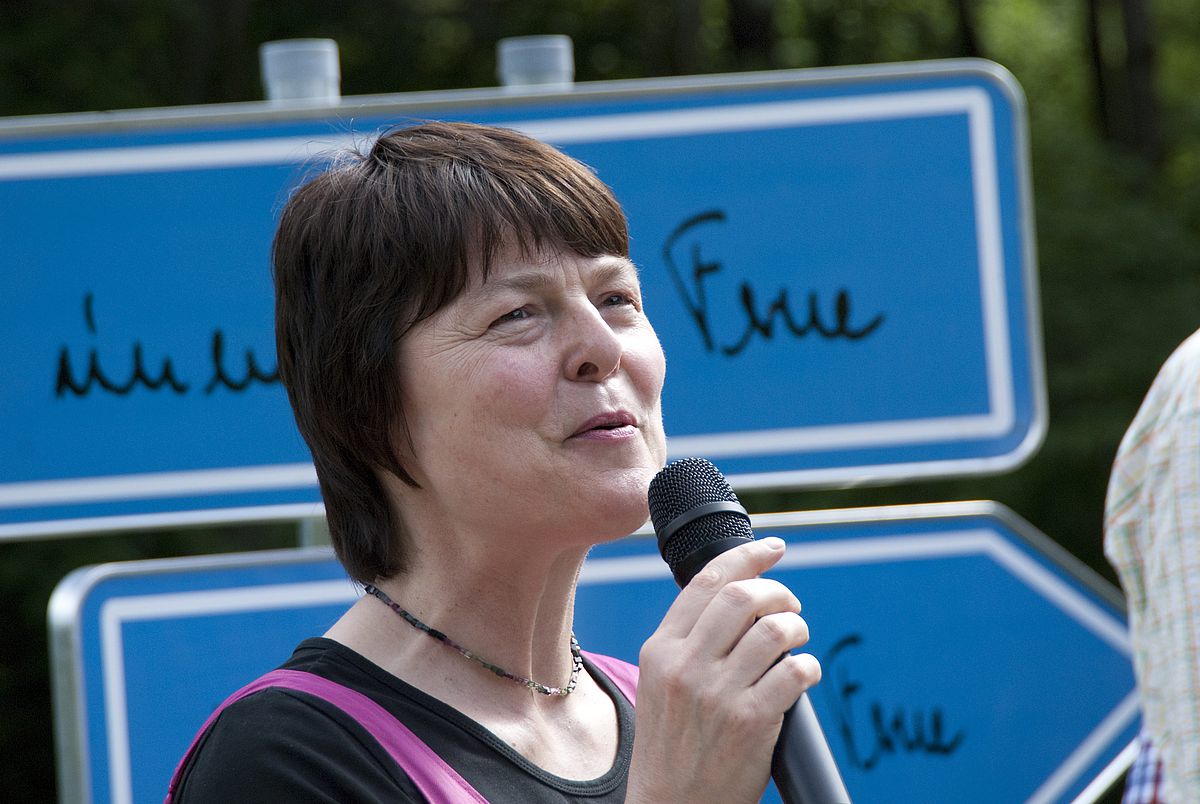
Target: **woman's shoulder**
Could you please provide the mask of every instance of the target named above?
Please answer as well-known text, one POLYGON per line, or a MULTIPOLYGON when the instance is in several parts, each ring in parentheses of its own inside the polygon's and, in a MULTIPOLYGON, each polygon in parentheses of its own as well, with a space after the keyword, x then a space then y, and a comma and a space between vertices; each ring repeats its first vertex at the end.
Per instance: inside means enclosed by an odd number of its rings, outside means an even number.
POLYGON ((350 649, 324 638, 303 642, 280 670, 265 677, 268 681, 280 673, 300 675, 300 681, 291 687, 268 686, 225 707, 198 743, 177 788, 174 802, 229 800, 253 802, 282 801, 422 801, 421 794, 369 730, 342 706, 339 687, 373 700, 480 791, 494 800, 548 801, 569 800, 580 793, 590 800, 607 801, 623 794, 625 770, 630 760, 634 724, 632 702, 636 684, 636 667, 610 657, 585 654, 589 669, 616 704, 621 738, 618 759, 610 773, 586 783, 562 781, 539 770, 476 722, 379 669, 350 649), (330 681, 337 685, 334 696, 328 695, 330 681))
MULTIPOLYGON (((326 698, 299 689, 268 686, 228 705, 198 740, 178 783, 174 802, 228 800, 251 802, 286 801, 311 801, 420 800, 407 778, 352 716, 326 698)), ((319 676, 327 657, 320 656, 323 646, 305 643, 283 668, 319 676)))

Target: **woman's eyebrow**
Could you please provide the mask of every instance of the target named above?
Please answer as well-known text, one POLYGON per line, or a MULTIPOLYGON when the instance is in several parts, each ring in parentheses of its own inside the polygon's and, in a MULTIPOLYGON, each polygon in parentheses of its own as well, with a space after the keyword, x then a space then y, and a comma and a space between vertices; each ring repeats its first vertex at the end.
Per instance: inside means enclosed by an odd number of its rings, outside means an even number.
POLYGON ((496 290, 507 290, 528 291, 537 290, 553 284, 558 280, 553 273, 545 271, 531 271, 509 275, 499 279, 489 281, 483 289, 487 291, 496 290))
POLYGON ((603 260, 591 274, 592 280, 602 283, 626 279, 638 280, 638 271, 636 265, 627 258, 619 257, 611 257, 603 260))
MULTIPOLYGON (((559 283, 559 273, 554 270, 532 270, 509 275, 489 281, 484 289, 489 292, 498 290, 531 291, 538 290, 559 283)), ((590 282, 602 284, 610 282, 631 279, 636 282, 638 277, 637 267, 629 260, 619 256, 605 259, 592 269, 588 270, 585 278, 590 282)))

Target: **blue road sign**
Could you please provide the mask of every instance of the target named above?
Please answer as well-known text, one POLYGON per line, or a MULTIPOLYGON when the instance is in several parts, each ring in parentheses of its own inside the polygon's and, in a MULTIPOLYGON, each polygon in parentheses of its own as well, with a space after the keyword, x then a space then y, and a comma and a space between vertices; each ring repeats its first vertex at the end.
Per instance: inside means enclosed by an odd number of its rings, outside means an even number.
POLYGON ((462 119, 512 126, 554 143, 593 166, 614 189, 628 214, 648 309, 669 357, 664 409, 672 455, 701 455, 719 461, 737 488, 810 485, 1007 470, 1039 446, 1045 424, 1023 100, 1011 76, 990 62, 966 61, 587 85, 557 96, 476 91, 345 100, 339 107, 285 113, 263 104, 0 125, 0 340, 10 346, 0 356, 0 438, 10 459, 0 462, 0 538, 170 522, 319 514, 314 472, 275 374, 268 254, 274 223, 286 193, 332 149, 369 142, 385 127, 419 118, 462 119))
MULTIPOLYGON (((811 650, 823 661, 824 679, 811 696, 852 797, 861 802, 1069 802, 1134 740, 1139 721, 1128 637, 1116 591, 1007 510, 991 503, 948 504, 755 516, 758 535, 779 535, 790 543, 784 563, 773 573, 801 597, 813 636, 811 650)), ((64 580, 50 602, 62 800, 120 804, 159 801, 174 765, 205 717, 228 693, 281 662, 301 639, 324 632, 358 594, 326 551, 310 550, 107 565, 78 571, 64 580)), ((576 631, 584 647, 633 660, 677 592, 650 539, 634 538, 596 549, 586 564, 577 597, 576 631)))

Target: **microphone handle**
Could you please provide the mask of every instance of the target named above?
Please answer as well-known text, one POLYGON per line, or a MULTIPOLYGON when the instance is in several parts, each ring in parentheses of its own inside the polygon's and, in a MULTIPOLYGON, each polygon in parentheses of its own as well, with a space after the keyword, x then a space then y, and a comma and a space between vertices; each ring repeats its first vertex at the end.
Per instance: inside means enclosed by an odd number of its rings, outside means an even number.
POLYGON ((781 732, 772 757, 772 776, 784 804, 849 804, 850 800, 839 771, 807 694, 803 693, 790 710, 785 714, 781 732))

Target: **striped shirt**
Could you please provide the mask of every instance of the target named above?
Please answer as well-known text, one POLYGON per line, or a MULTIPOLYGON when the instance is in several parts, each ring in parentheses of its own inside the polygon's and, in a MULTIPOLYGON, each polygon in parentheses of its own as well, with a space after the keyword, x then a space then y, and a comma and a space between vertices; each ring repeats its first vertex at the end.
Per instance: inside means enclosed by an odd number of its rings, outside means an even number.
POLYGON ((1166 800, 1162 797, 1162 764, 1158 756, 1151 737, 1143 730, 1138 739, 1138 751, 1126 777, 1126 782, 1121 804, 1166 804, 1166 800))
POLYGON ((1162 762, 1161 800, 1172 802, 1200 801, 1200 335, 1200 331, 1188 338, 1164 364, 1121 443, 1109 482, 1105 521, 1105 553, 1117 571, 1126 595, 1144 725, 1162 762))

